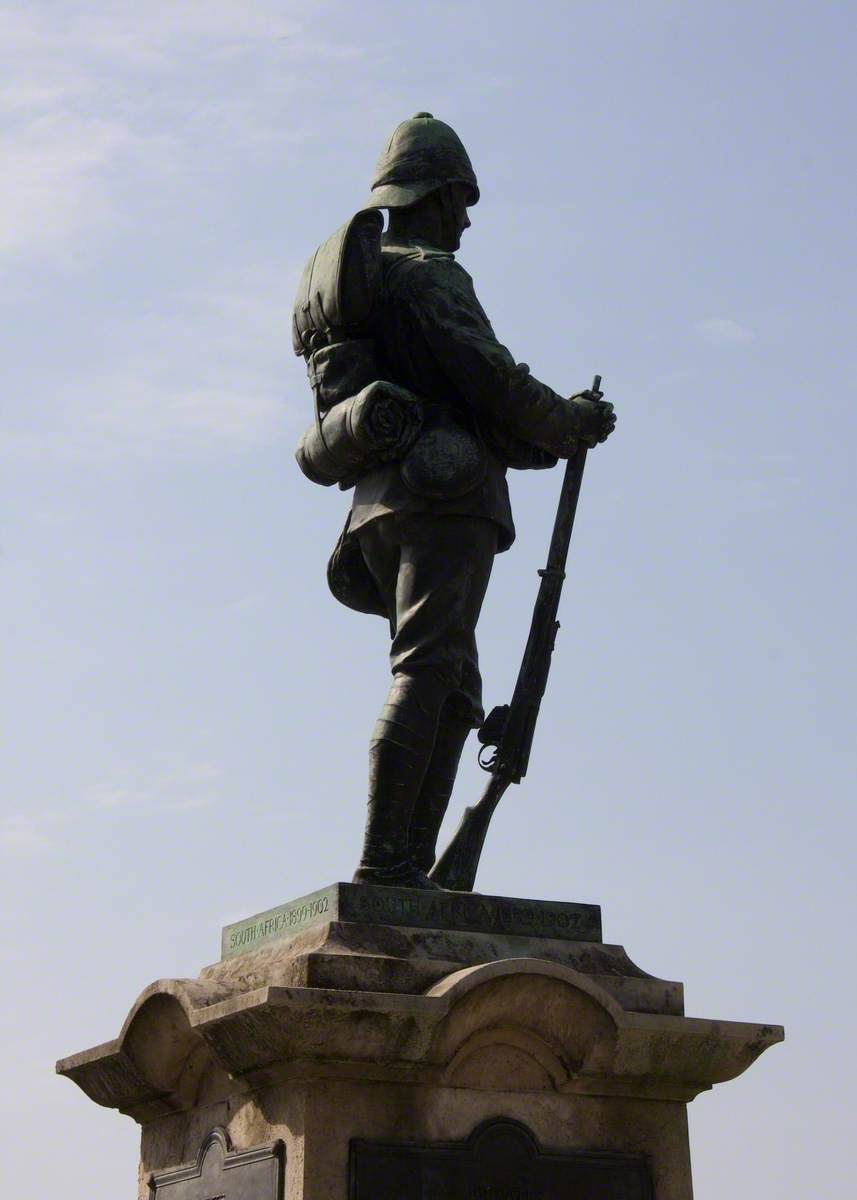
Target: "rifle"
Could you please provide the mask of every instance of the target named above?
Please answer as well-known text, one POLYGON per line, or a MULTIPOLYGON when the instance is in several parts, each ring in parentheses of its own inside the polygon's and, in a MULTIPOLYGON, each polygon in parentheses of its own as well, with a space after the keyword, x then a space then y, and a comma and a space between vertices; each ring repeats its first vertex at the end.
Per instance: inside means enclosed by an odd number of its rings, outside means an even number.
MULTIPOLYGON (((541 579, 528 637, 511 702, 493 709, 477 733, 480 744, 479 765, 492 775, 478 803, 466 809, 461 822, 450 843, 430 872, 431 878, 446 889, 472 891, 489 823, 499 802, 511 783, 518 784, 526 773, 542 697, 545 690, 557 632, 560 626, 557 616, 571 537, 587 452, 583 442, 567 462, 550 544, 547 565, 538 572, 541 579)), ((600 399, 601 376, 595 375, 590 392, 600 399)))

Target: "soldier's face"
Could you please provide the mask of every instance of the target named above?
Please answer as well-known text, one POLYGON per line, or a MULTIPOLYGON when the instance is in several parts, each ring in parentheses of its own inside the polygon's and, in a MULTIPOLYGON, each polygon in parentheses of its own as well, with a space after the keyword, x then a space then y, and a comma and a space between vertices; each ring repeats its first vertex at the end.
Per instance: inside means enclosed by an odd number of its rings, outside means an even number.
POLYGON ((471 227, 471 219, 467 214, 467 205, 471 196, 471 191, 466 184, 450 184, 451 200, 453 207, 453 219, 455 223, 455 250, 461 245, 461 234, 471 227))
POLYGON ((468 186, 460 183, 448 184, 448 195, 446 207, 446 229, 448 246, 442 248, 454 251, 459 248, 462 234, 471 224, 467 211, 468 203, 471 198, 471 192, 468 186))

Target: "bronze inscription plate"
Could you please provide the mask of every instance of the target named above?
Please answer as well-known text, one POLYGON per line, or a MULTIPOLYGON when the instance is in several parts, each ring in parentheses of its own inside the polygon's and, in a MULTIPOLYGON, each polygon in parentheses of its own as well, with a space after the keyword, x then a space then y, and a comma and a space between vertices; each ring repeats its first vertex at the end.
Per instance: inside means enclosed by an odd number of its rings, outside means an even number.
POLYGON ((241 1151, 232 1150, 225 1130, 217 1128, 203 1140, 196 1162, 152 1175, 149 1181, 149 1200, 282 1200, 284 1192, 285 1164, 285 1148, 282 1141, 241 1151))
POLYGON ((337 883, 300 899, 226 926, 222 932, 222 958, 227 958, 252 951, 315 926, 331 922, 340 922, 514 935, 528 937, 600 942, 602 938, 601 915, 598 905, 549 901, 360 884, 337 883))
POLYGON ((352 1141, 350 1159, 350 1200, 543 1200, 653 1200, 654 1196, 648 1164, 642 1156, 576 1151, 559 1154, 543 1153, 533 1135, 519 1122, 500 1119, 481 1125, 466 1143, 425 1145, 352 1141))

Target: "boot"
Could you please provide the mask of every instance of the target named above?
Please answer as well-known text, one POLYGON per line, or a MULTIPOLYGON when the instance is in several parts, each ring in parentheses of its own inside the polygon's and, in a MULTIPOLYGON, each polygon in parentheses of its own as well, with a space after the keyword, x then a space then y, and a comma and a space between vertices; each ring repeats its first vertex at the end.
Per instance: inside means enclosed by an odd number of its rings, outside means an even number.
POLYGON ((442 710, 433 751, 413 813, 409 845, 411 862, 422 872, 430 871, 435 861, 437 838, 452 792, 462 751, 467 737, 472 727, 471 721, 449 711, 448 705, 442 710))
POLYGON ((439 888, 412 864, 409 851, 409 831, 413 812, 432 754, 441 710, 449 689, 432 671, 423 670, 409 675, 397 674, 374 729, 369 752, 369 799, 363 850, 353 881, 393 886, 439 888))

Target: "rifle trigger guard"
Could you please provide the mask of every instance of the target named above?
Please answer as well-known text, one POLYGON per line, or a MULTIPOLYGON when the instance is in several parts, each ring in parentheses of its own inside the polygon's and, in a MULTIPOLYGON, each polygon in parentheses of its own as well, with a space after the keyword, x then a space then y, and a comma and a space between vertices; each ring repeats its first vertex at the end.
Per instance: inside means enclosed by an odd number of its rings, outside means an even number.
POLYGON ((492 771, 497 762, 498 748, 504 737, 509 710, 509 705, 502 705, 493 708, 477 732, 477 737, 481 747, 478 753, 478 763, 483 770, 492 771))
POLYGON ((491 746, 482 746, 478 753, 477 760, 480 767, 487 772, 492 772, 497 760, 498 752, 497 747, 491 746))

